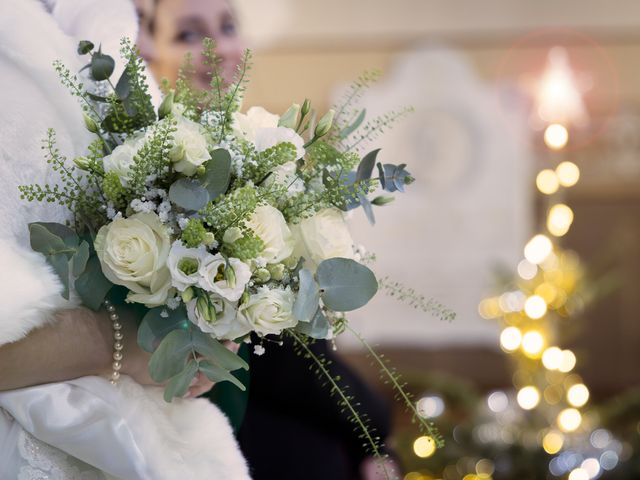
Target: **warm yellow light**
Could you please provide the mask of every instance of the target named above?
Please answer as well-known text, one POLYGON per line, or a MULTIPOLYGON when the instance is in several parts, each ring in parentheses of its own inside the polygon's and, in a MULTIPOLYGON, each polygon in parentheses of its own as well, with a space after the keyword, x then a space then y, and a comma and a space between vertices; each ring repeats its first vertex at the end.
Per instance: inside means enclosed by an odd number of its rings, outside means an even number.
POLYGON ((480 303, 478 307, 479 314, 482 318, 487 319, 495 318, 501 315, 502 312, 500 308, 498 298, 496 297, 490 297, 492 298, 483 299, 480 303))
POLYGON ((524 310, 527 316, 532 319, 540 319, 546 314, 547 310, 547 305, 545 301, 542 297, 537 295, 533 295, 526 299, 524 306, 524 310))
POLYGON ((541 263, 551 254, 553 247, 551 240, 544 235, 538 234, 531 239, 525 246, 524 253, 525 258, 530 262, 537 265, 541 263))
POLYGON ((539 296, 543 298, 546 303, 549 304, 553 302, 556 298, 558 294, 557 289, 552 283, 544 282, 536 287, 534 293, 539 296))
POLYGON ((533 279, 537 275, 538 267, 534 264, 525 259, 519 262, 517 269, 518 274, 522 279, 529 280, 533 279))
POLYGON ((565 147, 568 141, 569 135, 567 129, 563 125, 559 124, 551 124, 545 129, 544 136, 544 141, 547 146, 551 149, 555 150, 559 150, 565 147))
POLYGON ((495 465, 491 460, 487 459, 482 459, 477 462, 475 467, 476 469, 476 473, 482 478, 489 478, 494 473, 495 469, 495 465))
POLYGON ((559 164, 556 168, 555 172, 558 181, 562 186, 566 187, 570 187, 575 185, 578 181, 580 177, 580 171, 578 166, 572 162, 564 161, 559 164))
POLYGON ((418 457, 423 458, 427 458, 433 455, 436 450, 436 446, 435 442, 432 437, 428 436, 421 436, 415 440, 413 446, 414 452, 418 457))
POLYGON ((559 180, 556 174, 556 172, 550 169, 544 169, 537 174, 536 181, 536 185, 539 191, 544 194, 550 195, 554 193, 558 190, 559 186, 559 180))
POLYGON ((580 413, 577 409, 573 408, 568 408, 561 411, 557 418, 557 423, 560 429, 565 432, 571 432, 576 430, 580 426, 582 421, 582 417, 580 413))
POLYGON ((564 373, 568 373, 575 367, 576 363, 576 359, 575 355, 572 351, 568 350, 562 350, 562 358, 560 367, 557 369, 564 373))
POLYGON ((506 327, 502 332, 500 336, 500 343, 503 349, 507 351, 513 351, 517 349, 520 345, 522 341, 522 334, 520 330, 516 327, 506 327))
POLYGON ((577 468, 572 471, 571 472, 568 477, 568 480, 588 480, 591 478, 589 474, 585 469, 581 468, 577 468))
POLYGON ((540 400, 540 394, 537 388, 533 386, 526 386, 519 390, 517 396, 517 401, 521 408, 525 410, 530 410, 536 407, 540 400))
POLYGON ((571 386, 567 392, 567 400, 569 404, 575 407, 581 407, 586 404, 589 398, 589 391, 587 387, 583 384, 576 384, 571 386))
POLYGON ((539 332, 535 331, 528 331, 522 338, 522 347, 526 354, 530 356, 537 356, 542 350, 544 346, 544 338, 539 332))
POLYGON ((547 453, 552 455, 557 453, 561 450, 564 443, 564 437, 561 432, 551 431, 544 436, 542 443, 543 448, 547 453))
POLYGON ((549 212, 547 220, 547 227, 550 233, 555 236, 558 237, 565 235, 568 231, 574 219, 574 214, 570 207, 564 204, 557 204, 552 206, 549 212))
POLYGON ((561 349, 555 346, 546 349, 542 356, 542 362, 545 368, 549 370, 558 370, 562 364, 563 357, 563 353, 561 349))

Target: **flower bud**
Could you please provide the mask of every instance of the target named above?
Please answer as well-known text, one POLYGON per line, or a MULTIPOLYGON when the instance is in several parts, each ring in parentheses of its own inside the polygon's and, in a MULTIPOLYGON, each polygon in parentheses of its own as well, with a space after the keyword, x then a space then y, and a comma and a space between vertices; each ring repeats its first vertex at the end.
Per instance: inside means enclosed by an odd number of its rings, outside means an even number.
POLYGON ((404 177, 404 182, 407 186, 408 185, 412 184, 415 180, 414 176, 408 175, 404 177))
POLYGON ((278 121, 278 126, 290 128, 295 129, 298 121, 298 117, 301 110, 301 108, 299 104, 294 103, 280 118, 279 123, 278 121))
POLYGON ((239 239, 243 237, 242 231, 237 227, 232 227, 228 229, 227 229, 223 235, 223 242, 227 244, 232 244, 238 240, 239 239))
POLYGON ((301 112, 302 117, 305 117, 309 112, 311 108, 310 101, 307 99, 305 99, 301 108, 301 112))
POLYGON ((331 129, 335 113, 334 109, 330 109, 320 120, 314 131, 314 137, 319 138, 327 134, 331 129))
POLYGON ((80 157, 76 157, 73 161, 74 163, 79 169, 87 171, 89 167, 89 161, 87 157, 81 156, 80 157))
POLYGON ((197 176, 201 176, 205 174, 206 170, 206 167, 203 165, 201 165, 196 168, 196 174, 197 176))
POLYGON ((85 126, 89 132, 94 133, 98 133, 99 129, 98 126, 94 120, 89 116, 85 113, 83 113, 83 117, 85 126))
POLYGON ((236 282, 236 276, 235 271, 231 265, 227 264, 224 270, 224 274, 225 278, 226 279, 228 284, 231 288, 235 288, 236 282))
POLYGON ((260 268, 258 269, 257 269, 254 275, 257 282, 261 283, 265 283, 269 281, 271 279, 271 275, 269 271, 265 268, 260 268))
POLYGON ((183 291, 181 295, 182 299, 185 304, 189 302, 193 299, 194 295, 194 293, 193 288, 189 287, 184 291, 183 291))
POLYGON ((378 196, 371 201, 371 203, 377 206, 383 206, 388 204, 394 201, 395 199, 394 197, 390 196, 378 196))
POLYGON ((171 89, 168 94, 164 98, 158 110, 158 115, 159 119, 162 119, 171 113, 172 111, 174 101, 175 91, 171 89))
POLYGON ((203 240, 203 244, 207 246, 210 246, 216 243, 215 235, 211 232, 206 232, 206 233, 203 240))
POLYGON ((268 270, 271 275, 271 278, 276 281, 280 281, 282 280, 284 276, 285 268, 284 264, 280 263, 276 264, 268 264, 267 267, 268 270))

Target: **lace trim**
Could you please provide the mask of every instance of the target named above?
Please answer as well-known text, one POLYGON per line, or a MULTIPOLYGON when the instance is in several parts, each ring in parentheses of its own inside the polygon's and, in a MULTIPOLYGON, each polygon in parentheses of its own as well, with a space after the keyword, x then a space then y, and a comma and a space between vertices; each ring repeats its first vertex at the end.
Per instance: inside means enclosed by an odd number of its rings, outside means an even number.
POLYGON ((20 456, 27 463, 20 468, 17 480, 106 480, 104 475, 90 466, 70 456, 63 452, 40 441, 27 432, 23 430, 19 433, 18 446, 20 456))

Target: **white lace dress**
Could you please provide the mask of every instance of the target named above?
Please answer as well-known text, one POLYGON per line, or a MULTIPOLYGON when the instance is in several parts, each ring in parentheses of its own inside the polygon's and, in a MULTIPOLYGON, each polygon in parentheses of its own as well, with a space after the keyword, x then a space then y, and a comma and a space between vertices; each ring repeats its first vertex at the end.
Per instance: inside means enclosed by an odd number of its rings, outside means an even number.
MULTIPOLYGON (((130 0, 48 0, 46 5, 37 0, 0 0, 0 227, 0 345, 18 340, 31 330, 50 320, 56 309, 71 306, 60 297, 61 285, 43 257, 30 250, 26 224, 32 221, 64 221, 64 211, 49 204, 29 204, 19 198, 18 184, 46 183, 52 177, 39 148, 48 128, 56 128, 59 149, 70 159, 82 154, 91 139, 83 124, 80 106, 61 85, 51 64, 53 60, 60 59, 73 71, 78 71, 85 60, 76 55, 77 40, 86 38, 102 45, 103 51, 117 54, 120 37, 127 36, 134 38, 137 24, 130 0)), ((175 400, 171 403, 164 402, 161 389, 141 386, 124 376, 115 388, 104 378, 84 377, 79 379, 0 393, 0 480, 94 480, 98 479, 149 480, 194 479, 249 480, 248 470, 226 418, 217 408, 205 400, 175 400)))

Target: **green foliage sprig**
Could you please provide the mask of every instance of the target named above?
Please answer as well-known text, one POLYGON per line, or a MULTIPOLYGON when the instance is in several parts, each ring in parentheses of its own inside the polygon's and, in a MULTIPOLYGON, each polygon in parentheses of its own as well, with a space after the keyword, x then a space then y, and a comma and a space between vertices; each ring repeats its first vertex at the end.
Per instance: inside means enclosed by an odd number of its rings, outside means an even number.
POLYGON ((452 321, 456 318, 456 313, 439 302, 434 299, 427 299, 424 295, 417 292, 412 287, 407 287, 399 282, 392 280, 387 276, 379 279, 379 286, 386 293, 399 301, 404 302, 414 309, 418 309, 447 321, 452 321))

